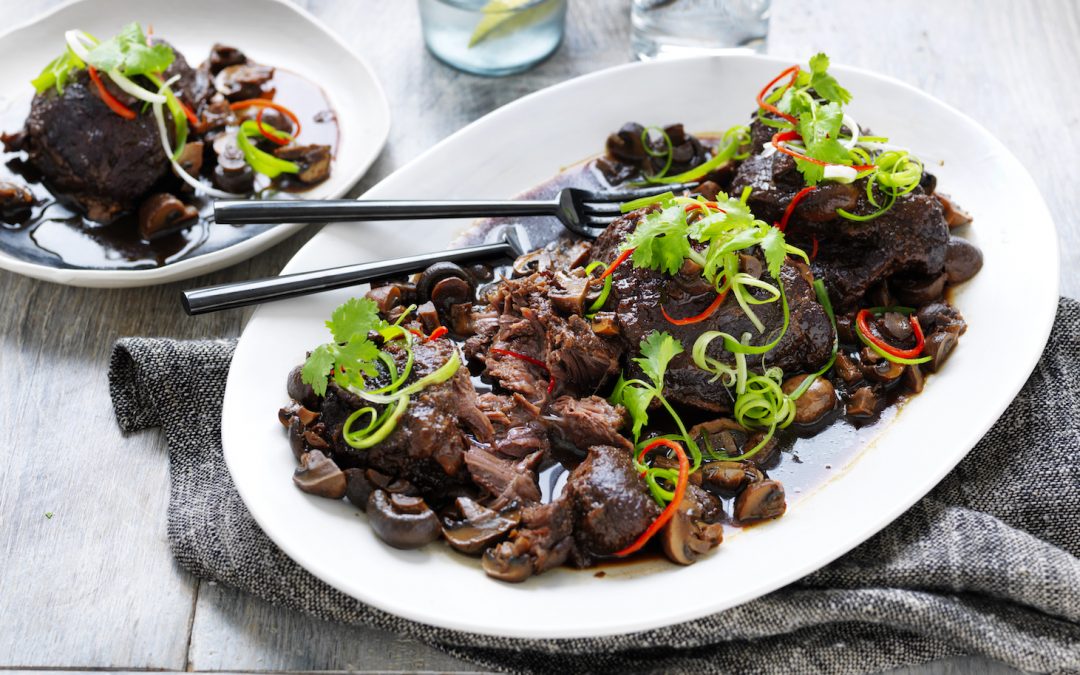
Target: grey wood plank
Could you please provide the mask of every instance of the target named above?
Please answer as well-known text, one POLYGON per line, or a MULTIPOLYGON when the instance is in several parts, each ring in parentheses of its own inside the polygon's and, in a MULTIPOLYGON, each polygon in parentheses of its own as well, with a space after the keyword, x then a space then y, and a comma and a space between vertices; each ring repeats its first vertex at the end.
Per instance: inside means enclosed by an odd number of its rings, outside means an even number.
POLYGON ((322 621, 254 599, 230 588, 203 582, 189 652, 189 667, 197 671, 239 670, 304 671, 340 670, 357 671, 460 671, 475 670, 471 665, 418 642, 383 631, 357 628, 322 621))

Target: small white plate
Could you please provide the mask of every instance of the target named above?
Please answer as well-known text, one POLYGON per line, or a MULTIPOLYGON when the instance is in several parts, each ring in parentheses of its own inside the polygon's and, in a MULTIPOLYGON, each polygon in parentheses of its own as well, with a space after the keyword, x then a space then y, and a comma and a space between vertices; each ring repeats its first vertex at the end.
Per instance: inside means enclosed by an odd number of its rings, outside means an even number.
MULTIPOLYGON (((0 82, 0 110, 15 106, 28 110, 33 90, 28 82, 62 50, 64 31, 77 28, 99 35, 114 35, 120 27, 133 21, 149 26, 186 56, 193 67, 206 58, 213 43, 220 42, 237 47, 256 60, 295 72, 320 85, 337 113, 340 141, 330 179, 303 195, 312 198, 341 198, 363 175, 384 147, 389 130, 390 114, 386 97, 370 66, 328 28, 305 10, 283 0, 183 0, 145 0, 137 4, 122 0, 75 0, 0 36, 0 54, 4 54, 4 67, 0 82)), ((159 267, 146 269, 73 269, 47 266, 0 253, 0 268, 61 284, 94 287, 137 287, 177 280, 216 270, 249 258, 297 232, 304 225, 288 224, 274 227, 228 247, 201 255, 196 251, 188 257, 159 267)))
MULTIPOLYGON (((322 323, 334 307, 359 290, 346 290, 267 305, 255 312, 238 345, 227 385, 222 430, 225 457, 240 495, 261 527, 293 559, 333 587, 384 610, 428 624, 487 634, 536 638, 570 638, 638 631, 697 618, 753 599, 816 570, 879 531, 929 491, 971 449, 1016 395, 1037 362, 1054 318, 1058 291, 1057 244, 1053 223, 1035 183, 1012 154, 986 130, 960 112, 903 83, 861 70, 838 67, 835 74, 856 96, 850 110, 857 120, 930 158, 941 187, 976 217, 966 235, 986 254, 984 270, 954 296, 970 327, 945 369, 890 422, 877 424, 877 437, 851 461, 831 468, 834 476, 817 489, 791 496, 788 513, 776 521, 736 533, 711 555, 689 568, 656 561, 610 568, 602 579, 589 570, 558 569, 514 586, 485 577, 477 562, 438 544, 407 553, 382 545, 353 506, 305 495, 290 483, 295 462, 275 413, 286 401, 285 376, 310 348, 328 339, 322 323), (1019 279, 1013 261, 1018 250, 1039 250, 1041 265, 1027 266, 1019 279)), ((506 198, 552 177, 560 168, 601 150, 606 135, 630 119, 649 125, 681 121, 691 131, 717 131, 750 119, 756 92, 788 63, 763 57, 729 56, 627 65, 569 81, 514 102, 463 129, 381 182, 366 195, 373 198, 506 198)), ((314 237, 284 269, 287 273, 442 248, 459 232, 459 226, 424 221, 333 225, 314 237)), ((825 458, 801 453, 802 462, 826 463, 825 458)))

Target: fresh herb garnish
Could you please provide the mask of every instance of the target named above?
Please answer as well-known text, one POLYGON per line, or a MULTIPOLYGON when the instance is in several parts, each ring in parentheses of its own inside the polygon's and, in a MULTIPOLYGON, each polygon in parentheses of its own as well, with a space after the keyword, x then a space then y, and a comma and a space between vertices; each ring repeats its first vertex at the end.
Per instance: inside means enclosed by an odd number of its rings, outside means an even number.
POLYGON ((775 149, 793 157, 808 186, 814 186, 823 181, 851 182, 858 179, 867 179, 867 199, 877 210, 869 214, 855 214, 838 208, 837 214, 850 220, 861 221, 871 220, 888 211, 899 197, 912 191, 920 184, 923 165, 906 151, 884 150, 880 144, 888 141, 885 137, 861 138, 858 124, 842 109, 851 99, 851 94, 828 72, 829 58, 820 52, 809 60, 809 72, 792 65, 765 87, 758 97, 759 121, 778 130, 772 141, 775 149), (772 88, 789 75, 790 79, 782 86, 772 88))
MULTIPOLYGON (((682 344, 668 333, 654 331, 639 343, 640 356, 632 360, 641 368, 648 380, 628 379, 621 375, 609 399, 612 404, 623 405, 631 416, 633 441, 638 444, 642 430, 649 422, 648 409, 655 399, 669 414, 681 433, 673 438, 685 442, 692 457, 690 474, 700 467, 702 458, 700 450, 688 433, 680 417, 663 395, 664 379, 668 366, 673 359, 684 351, 682 344)), ((673 485, 677 483, 678 474, 671 469, 638 465, 638 469, 645 472, 645 480, 655 498, 662 504, 673 499, 673 493, 658 483, 658 478, 668 481, 673 485)))
POLYGON ((50 519, 51 520, 53 518, 54 514, 53 512, 45 512, 44 516, 45 514, 46 519, 50 519))
POLYGON ((128 77, 164 72, 173 62, 176 57, 172 49, 164 43, 149 45, 148 40, 139 23, 134 21, 122 28, 118 34, 109 40, 103 41, 88 50, 86 62, 98 69, 107 72, 116 70, 128 77))
POLYGON ((318 396, 324 396, 331 373, 338 384, 346 388, 362 388, 366 377, 375 377, 378 373, 378 346, 369 339, 369 332, 384 330, 390 325, 379 317, 376 303, 368 298, 352 298, 334 310, 330 320, 325 323, 335 341, 318 346, 313 350, 302 368, 301 377, 303 382, 310 385, 318 396))

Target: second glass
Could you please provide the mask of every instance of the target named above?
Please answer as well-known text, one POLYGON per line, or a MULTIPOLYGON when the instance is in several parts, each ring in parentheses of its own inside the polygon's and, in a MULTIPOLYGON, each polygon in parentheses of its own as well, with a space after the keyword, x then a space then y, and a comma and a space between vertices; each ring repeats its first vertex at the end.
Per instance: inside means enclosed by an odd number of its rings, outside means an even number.
POLYGON ((762 51, 767 37, 770 0, 632 0, 632 47, 637 57, 644 60, 657 58, 686 56, 723 51, 762 51))

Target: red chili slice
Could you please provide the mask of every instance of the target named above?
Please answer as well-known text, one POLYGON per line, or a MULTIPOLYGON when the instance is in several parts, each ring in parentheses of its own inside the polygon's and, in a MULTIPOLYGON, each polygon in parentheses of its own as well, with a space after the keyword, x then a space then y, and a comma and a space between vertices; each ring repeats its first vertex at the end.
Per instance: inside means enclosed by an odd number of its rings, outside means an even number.
POLYGON ((916 342, 916 346, 910 349, 903 350, 888 344, 871 332, 868 321, 869 317, 873 315, 867 308, 859 311, 856 317, 856 322, 859 329, 866 338, 880 349, 898 358, 911 359, 918 358, 923 350, 925 343, 924 335, 918 320, 917 316, 911 315, 909 319, 916 342))
POLYGON ((425 342, 429 342, 436 339, 440 338, 446 335, 450 331, 444 326, 438 326, 431 334, 426 337, 425 342))
POLYGON ((673 498, 653 523, 630 545, 614 554, 617 557, 624 557, 639 550, 673 517, 684 497, 689 477, 689 461, 681 445, 668 439, 661 438, 654 441, 645 446, 640 452, 638 462, 642 462, 645 455, 652 450, 660 446, 664 446, 674 451, 678 457, 679 465, 678 479, 673 498))
POLYGON ((703 204, 698 202, 687 204, 684 208, 685 213, 700 209, 704 206, 723 213, 727 212, 719 208, 717 203, 712 201, 708 201, 703 204))
POLYGON ((781 232, 785 231, 789 220, 797 204, 811 192, 817 190, 816 186, 809 186, 800 190, 792 199, 788 205, 780 221, 775 225, 781 232))
POLYGON ((598 279, 602 280, 611 275, 616 268, 632 255, 634 250, 632 247, 631 249, 627 249, 620 254, 616 259, 604 272, 598 279))
POLYGON ((96 69, 92 66, 87 66, 88 74, 95 85, 103 101, 113 112, 126 119, 131 120, 135 119, 136 113, 118 100, 108 91, 101 79, 96 69))
POLYGON ((264 125, 262 120, 266 107, 261 107, 258 112, 256 118, 256 124, 259 131, 263 136, 275 144, 283 146, 289 143, 290 139, 286 137, 280 137, 271 133, 264 125))
POLYGON ((254 98, 240 101, 230 104, 230 109, 237 111, 245 109, 254 106, 258 106, 262 108, 272 108, 284 114, 294 123, 296 128, 293 137, 299 136, 301 132, 301 124, 296 114, 286 107, 268 99, 260 98, 254 98))
POLYGON ((819 243, 817 237, 813 235, 812 240, 812 247, 811 252, 809 257, 812 262, 816 258, 819 248, 819 243))
POLYGON ((671 317, 662 305, 661 310, 664 317, 667 321, 675 325, 687 325, 697 323, 705 320, 715 312, 723 303, 727 296, 728 292, 727 290, 718 294, 715 300, 701 313, 690 317, 678 319, 671 317))
POLYGON ((549 384, 547 390, 548 394, 552 393, 555 387, 555 380, 546 364, 542 361, 533 357, 509 350, 497 348, 493 348, 490 350, 494 353, 513 357, 526 362, 543 369, 549 376, 549 384))
POLYGON ((784 119, 793 124, 798 124, 798 120, 793 116, 782 112, 772 104, 766 102, 765 99, 775 85, 786 76, 790 74, 792 78, 784 88, 785 90, 793 86, 801 69, 799 65, 793 65, 782 72, 765 86, 758 95, 756 100, 759 106, 769 112, 784 119))

